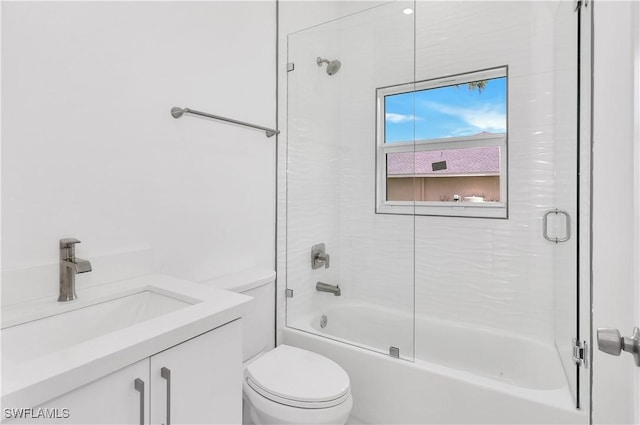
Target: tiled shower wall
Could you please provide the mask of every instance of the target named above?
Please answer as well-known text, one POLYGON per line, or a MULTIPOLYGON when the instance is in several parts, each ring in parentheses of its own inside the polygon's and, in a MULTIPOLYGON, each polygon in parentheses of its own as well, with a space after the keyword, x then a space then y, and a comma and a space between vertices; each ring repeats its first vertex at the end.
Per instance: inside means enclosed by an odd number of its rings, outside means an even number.
MULTIPOLYGON (((320 107, 305 122, 338 123, 337 139, 331 142, 334 150, 321 157, 301 159, 314 151, 289 138, 288 165, 295 168, 294 160, 307 161, 304 167, 310 175, 320 173, 327 176, 317 189, 331 195, 321 200, 323 214, 316 213, 319 206, 290 191, 286 200, 289 211, 286 222, 288 247, 279 243, 280 272, 286 255, 289 286, 304 296, 289 304, 290 315, 308 311, 320 296, 312 289, 319 275, 295 276, 290 271, 308 268, 308 247, 292 236, 311 220, 317 230, 325 219, 326 234, 315 234, 311 239, 332 240, 334 275, 327 276, 344 288, 345 297, 410 312, 415 307, 415 313, 528 335, 549 342, 554 336, 554 282, 565 266, 556 262, 557 246, 542 239, 542 215, 550 208, 570 209, 575 203, 575 191, 568 189, 573 182, 563 179, 563 196, 555 196, 558 176, 574 168, 577 159, 557 144, 573 144, 571 128, 575 123, 575 90, 556 77, 560 72, 570 76, 575 70, 575 32, 572 3, 564 2, 417 2, 415 14, 410 17, 385 14, 385 5, 308 32, 324 42, 338 34, 340 72, 330 78, 310 65, 307 76, 295 76, 300 84, 308 84, 324 94, 336 93, 337 98, 330 108, 320 107), (375 214, 375 88, 483 69, 509 65, 509 178, 509 216, 508 220, 375 214), (385 33, 385 25, 395 28, 393 37, 377 37, 385 33), (415 18, 415 59, 413 31, 415 18)), ((289 188, 301 184, 296 175, 289 175, 289 188)), ((416 337, 416 349, 419 354, 426 342, 416 337)), ((323 53, 312 51, 307 59, 323 53)), ((295 73, 306 71, 296 65, 295 73)), ((312 104, 317 98, 306 99, 312 104)))
MULTIPOLYGON (((277 340, 281 341, 281 330, 285 325, 286 316, 297 317, 311 310, 317 298, 314 286, 317 280, 332 282, 338 281, 341 256, 338 252, 340 248, 339 213, 332 196, 337 191, 339 174, 335 167, 338 162, 330 159, 340 144, 336 138, 338 113, 335 100, 340 84, 339 79, 331 79, 336 84, 331 88, 320 86, 308 88, 305 94, 312 101, 306 102, 301 92, 288 86, 287 62, 295 61, 297 76, 304 70, 313 78, 312 82, 326 81, 327 75, 316 65, 316 57, 322 55, 329 57, 339 53, 339 34, 328 34, 309 39, 312 48, 299 51, 302 57, 293 58, 289 51, 289 35, 324 22, 330 21, 381 4, 377 1, 304 1, 304 2, 279 2, 279 56, 278 97, 279 117, 278 126, 280 130, 278 156, 277 275, 277 340), (289 153, 288 142, 291 124, 287 121, 289 114, 298 113, 297 107, 305 108, 316 120, 310 120, 308 128, 300 128, 309 137, 301 142, 306 148, 297 153, 294 149, 289 153), (310 252, 312 244, 324 242, 332 258, 330 269, 310 270, 310 252), (288 166, 294 159, 302 161, 293 165, 291 176, 301 182, 297 194, 309 203, 291 201, 294 190, 289 197, 288 166), (295 291, 296 302, 287 306, 285 295, 287 284, 295 291), (292 106, 289 99, 297 93, 300 103, 292 106), (296 215, 299 219, 287 220, 296 215)), ((346 294, 350 288, 344 287, 346 294)))
MULTIPOLYGON (((461 2, 448 5, 443 2, 419 2, 416 15, 416 80, 508 64, 508 160, 509 220, 491 220, 437 217, 416 217, 416 312, 510 331, 549 341, 553 338, 554 286, 567 282, 557 282, 553 271, 558 247, 542 238, 542 216, 546 210, 557 207, 563 209, 574 208, 576 199, 575 180, 561 182, 568 195, 556 200, 560 182, 555 180, 557 169, 575 170, 575 117, 575 51, 576 17, 572 3, 563 2, 461 2), (559 143, 565 144, 573 156, 558 156, 559 143), (572 74, 567 80, 557 78, 557 73, 572 74), (561 134, 559 123, 566 124, 561 134)), ((429 342, 416 338, 416 349, 429 342)), ((574 270, 576 265, 568 262, 563 266, 574 270)))

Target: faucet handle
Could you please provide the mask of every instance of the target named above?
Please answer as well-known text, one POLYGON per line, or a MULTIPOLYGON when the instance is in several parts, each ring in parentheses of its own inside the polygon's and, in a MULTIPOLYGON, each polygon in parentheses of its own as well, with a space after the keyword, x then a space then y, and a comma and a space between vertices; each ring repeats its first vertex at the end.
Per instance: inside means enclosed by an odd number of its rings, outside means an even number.
POLYGON ((62 238, 64 239, 60 239, 60 248, 68 248, 78 243, 81 243, 81 241, 75 238, 62 238))
POLYGON ((78 239, 72 238, 64 238, 59 240, 60 246, 60 260, 64 261, 65 260, 73 260, 75 257, 75 244, 82 242, 78 239))

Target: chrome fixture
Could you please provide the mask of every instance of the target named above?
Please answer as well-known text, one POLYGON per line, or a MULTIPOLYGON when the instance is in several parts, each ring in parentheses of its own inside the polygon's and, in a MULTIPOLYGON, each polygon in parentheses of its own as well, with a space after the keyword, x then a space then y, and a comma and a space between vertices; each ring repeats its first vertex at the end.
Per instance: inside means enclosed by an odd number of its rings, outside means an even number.
POLYGON ((398 347, 390 346, 389 349, 389 355, 394 358, 398 358, 400 357, 399 353, 399 349, 398 347))
POLYGON ((571 221, 569 213, 565 211, 556 208, 551 210, 546 211, 543 217, 543 226, 542 224, 543 237, 548 241, 556 243, 566 242, 570 239, 571 235, 570 229, 571 221), (566 220, 566 232, 563 238, 554 237, 550 237, 548 233, 548 218, 549 214, 564 215, 566 220))
POLYGON ((320 57, 317 57, 317 64, 320 68, 321 67, 323 63, 327 63, 327 66, 326 71, 329 76, 336 74, 339 70, 341 66, 341 62, 338 60, 332 60, 324 59, 320 57))
POLYGON ((339 285, 332 285, 322 282, 318 281, 316 285, 316 290, 320 292, 324 292, 333 293, 335 297, 336 296, 340 296, 341 295, 341 291, 339 285))
POLYGON ((78 297, 75 292, 75 275, 92 271, 91 265, 89 261, 75 257, 75 244, 80 243, 80 241, 74 238, 67 238, 59 240, 60 255, 59 288, 59 296, 58 301, 69 301, 74 300, 78 297))
POLYGON ((139 398, 139 421, 140 425, 145 425, 145 413, 144 415, 145 407, 145 384, 143 380, 137 377, 134 381, 134 389, 140 393, 139 398))
POLYGON ((321 328, 325 328, 327 324, 328 320, 327 316, 322 314, 320 322, 320 326, 321 328))
POLYGON ((632 354, 633 355, 636 366, 640 367, 640 330, 638 327, 634 327, 632 337, 621 337, 620 333, 618 329, 610 328, 597 328, 597 338, 599 350, 611 355, 618 356, 623 350, 632 354))
POLYGON ((245 122, 224 117, 203 112, 197 111, 192 109, 186 108, 173 107, 171 110, 171 115, 176 119, 181 117, 185 114, 190 114, 212 119, 233 124, 263 131, 265 132, 266 137, 271 137, 280 133, 279 130, 272 129, 265 127, 252 124, 245 122))
POLYGON ((166 367, 161 367, 161 377, 166 380, 166 420, 163 425, 171 425, 171 370, 166 367))
POLYGON ((575 364, 579 366, 587 367, 587 363, 588 343, 585 341, 581 341, 576 338, 572 338, 572 344, 573 352, 572 357, 575 364))
POLYGON ((325 252, 325 247, 324 243, 320 243, 312 246, 311 255, 311 263, 312 269, 317 269, 322 267, 326 268, 330 268, 330 255, 325 252))

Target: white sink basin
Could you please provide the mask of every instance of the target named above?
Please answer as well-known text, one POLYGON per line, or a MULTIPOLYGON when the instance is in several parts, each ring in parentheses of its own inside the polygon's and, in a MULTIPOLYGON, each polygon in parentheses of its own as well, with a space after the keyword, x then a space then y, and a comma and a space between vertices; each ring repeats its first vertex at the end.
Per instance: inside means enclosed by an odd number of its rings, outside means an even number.
POLYGON ((30 361, 48 354, 62 350, 109 333, 114 332, 183 308, 193 304, 149 290, 145 290, 133 294, 118 296, 112 299, 104 301, 24 323, 1 329, 2 351, 2 361, 15 364, 30 361))
POLYGON ((78 299, 70 302, 57 302, 57 296, 9 306, 2 309, 0 336, 2 340, 1 405, 27 407, 36 406, 125 367, 239 318, 248 310, 251 298, 242 295, 216 289, 161 274, 150 274, 129 279, 77 290, 78 299))

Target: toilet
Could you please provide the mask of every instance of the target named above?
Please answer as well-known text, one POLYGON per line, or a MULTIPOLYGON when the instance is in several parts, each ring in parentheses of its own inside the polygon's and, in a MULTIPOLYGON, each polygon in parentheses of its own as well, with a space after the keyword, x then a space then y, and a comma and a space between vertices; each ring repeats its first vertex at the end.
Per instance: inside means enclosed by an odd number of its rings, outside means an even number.
POLYGON ((353 403, 348 375, 338 364, 319 354, 291 346, 283 345, 274 348, 275 296, 275 273, 271 271, 252 270, 200 283, 207 285, 244 294, 256 298, 252 311, 242 318, 243 324, 243 424, 318 424, 345 424, 350 414, 353 403))

